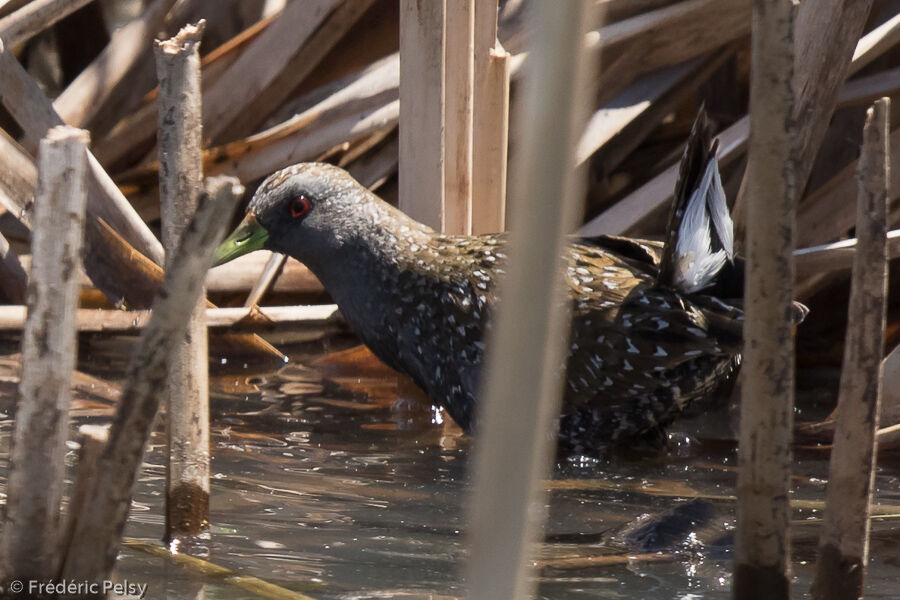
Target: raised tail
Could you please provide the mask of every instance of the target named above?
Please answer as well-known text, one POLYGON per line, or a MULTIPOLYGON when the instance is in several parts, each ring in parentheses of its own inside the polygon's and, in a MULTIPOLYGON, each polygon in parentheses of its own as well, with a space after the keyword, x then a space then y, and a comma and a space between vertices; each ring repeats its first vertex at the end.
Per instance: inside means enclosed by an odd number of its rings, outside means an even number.
POLYGON ((712 128, 702 107, 693 126, 682 160, 658 275, 658 283, 688 294, 702 290, 714 284, 723 267, 734 258, 733 227, 720 177, 716 155, 718 141, 712 139, 712 128))

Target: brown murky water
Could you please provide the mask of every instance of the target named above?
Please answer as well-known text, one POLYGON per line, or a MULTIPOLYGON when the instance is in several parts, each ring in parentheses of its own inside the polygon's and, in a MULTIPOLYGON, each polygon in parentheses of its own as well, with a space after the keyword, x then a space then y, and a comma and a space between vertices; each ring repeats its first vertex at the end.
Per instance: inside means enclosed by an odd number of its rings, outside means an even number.
MULTIPOLYGON (((461 573, 465 558, 465 509, 469 488, 467 470, 471 441, 388 373, 350 352, 321 361, 321 354, 349 346, 346 337, 291 345, 292 362, 277 373, 216 375, 213 386, 212 532, 206 560, 231 570, 321 599, 414 598, 455 598, 464 596, 461 573)), ((540 598, 729 599, 735 460, 727 409, 680 424, 669 452, 660 456, 622 457, 606 460, 569 460, 558 463, 550 488, 547 540, 540 557, 540 598), (629 524, 647 514, 661 514, 686 505, 694 497, 703 497, 701 525, 676 531, 660 553, 642 551, 629 524)), ((149 585, 149 598, 259 598, 259 592, 233 585, 220 574, 201 574, 149 553, 141 544, 158 545, 163 526, 164 438, 157 432, 146 457, 126 534, 132 541, 121 554, 116 577, 149 585)), ((813 566, 827 454, 813 449, 798 452, 794 497, 811 503, 795 511, 794 574, 797 598, 807 592, 813 566)), ((108 338, 82 344, 80 368, 99 379, 78 378, 74 415, 78 423, 102 421, 133 340, 108 338)), ((896 516, 875 520, 867 599, 900 598, 900 548, 896 516)), ((0 450, 7 455, 11 424, 14 356, 0 360, 0 450)), ((888 454, 879 469, 877 503, 900 506, 900 460, 888 454)), ((0 349, 14 353, 14 343, 0 349)))

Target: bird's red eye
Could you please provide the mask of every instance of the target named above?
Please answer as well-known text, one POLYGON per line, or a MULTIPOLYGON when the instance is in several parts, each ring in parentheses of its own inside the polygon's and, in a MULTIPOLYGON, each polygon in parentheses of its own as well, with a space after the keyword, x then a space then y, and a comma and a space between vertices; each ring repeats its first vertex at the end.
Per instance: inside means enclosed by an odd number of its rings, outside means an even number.
POLYGON ((299 195, 292 200, 289 206, 290 213, 293 218, 301 218, 305 216, 311 208, 311 202, 305 195, 299 195))

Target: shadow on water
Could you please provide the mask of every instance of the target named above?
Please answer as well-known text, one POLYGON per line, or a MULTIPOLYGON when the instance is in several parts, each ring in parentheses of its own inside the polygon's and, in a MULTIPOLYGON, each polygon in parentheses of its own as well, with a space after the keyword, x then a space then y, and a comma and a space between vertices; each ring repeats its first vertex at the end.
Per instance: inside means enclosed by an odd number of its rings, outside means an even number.
MULTIPOLYGON (((240 365, 224 365, 238 374, 217 374, 212 380, 212 532, 208 561, 321 599, 408 598, 455 598, 463 596, 460 574, 465 557, 464 519, 468 491, 467 464, 472 442, 409 385, 357 350, 342 351, 353 341, 335 336, 292 346, 290 363, 277 373, 245 374, 240 365)), ((671 435, 671 447, 665 455, 565 460, 557 463, 551 483, 546 542, 539 555, 540 598, 730 598, 731 540, 736 472, 729 411, 725 409, 684 422, 671 435)), ((108 419, 132 340, 106 337, 83 342, 72 410, 78 424, 108 419)), ((148 597, 254 598, 259 596, 216 577, 203 577, 131 546, 121 553, 116 577, 149 584, 148 597)), ((813 502, 795 511, 794 575, 797 594, 805 594, 812 574, 825 476, 827 452, 812 450, 797 452, 794 498, 813 502)), ((157 430, 144 461, 126 536, 157 545, 163 527, 164 437, 157 430)), ((867 599, 896 598, 900 587, 900 558, 893 519, 874 520, 867 599)), ((18 361, 11 343, 0 361, 0 451, 7 457, 18 361)), ((897 456, 886 456, 878 473, 876 503, 900 506, 897 456)), ((70 444, 72 461, 78 448, 70 444)))

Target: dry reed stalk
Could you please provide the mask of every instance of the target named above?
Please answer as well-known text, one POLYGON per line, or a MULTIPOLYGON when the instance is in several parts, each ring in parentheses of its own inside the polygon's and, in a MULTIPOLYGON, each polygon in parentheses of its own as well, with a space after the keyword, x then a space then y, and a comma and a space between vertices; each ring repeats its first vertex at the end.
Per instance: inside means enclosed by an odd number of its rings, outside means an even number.
POLYGON ((96 484, 98 474, 97 470, 100 465, 100 457, 107 443, 109 434, 109 427, 105 425, 82 425, 78 431, 80 446, 75 475, 75 483, 69 495, 70 498, 66 513, 65 527, 60 540, 60 556, 65 556, 73 542, 75 523, 73 516, 81 514, 85 509, 85 504, 91 501, 89 494, 92 486, 96 484))
POLYGON ((848 75, 854 74, 900 42, 900 13, 887 20, 867 34, 862 38, 855 48, 851 65, 848 75))
POLYGON ((33 208, 33 199, 37 183, 37 169, 31 157, 4 131, 0 128, 0 204, 5 209, 27 228, 31 229, 31 212, 33 208))
MULTIPOLYGON (((824 274, 851 269, 857 250, 858 241, 855 237, 837 242, 799 249, 795 251, 796 280, 801 281, 809 277, 819 274, 824 274)), ((887 248, 889 260, 900 256, 900 229, 895 229, 887 232, 887 248)))
MULTIPOLYGON (((245 181, 250 181, 266 176, 279 169, 299 162, 313 160, 322 154, 348 141, 354 141, 377 132, 392 129, 397 125, 400 116, 399 101, 379 97, 364 101, 362 106, 351 114, 321 121, 290 136, 262 146, 251 146, 246 153, 233 160, 223 160, 216 150, 204 152, 204 168, 208 174, 236 176, 245 181)), ((236 150, 232 146, 228 152, 236 150)))
POLYGON ((443 230, 445 201, 444 192, 445 156, 443 142, 443 130, 445 103, 443 84, 445 69, 445 24, 446 0, 435 0, 423 3, 417 0, 400 0, 400 72, 399 93, 402 100, 399 130, 399 208, 413 218, 438 230, 443 230))
MULTIPOLYGON (((168 461, 166 485, 166 506, 165 539, 170 541, 200 535, 209 528, 209 410, 208 347, 205 322, 206 290, 201 287, 183 338, 174 345, 167 375, 166 398, 168 461)), ((199 48, 205 22, 201 21, 196 25, 186 25, 175 37, 155 44, 158 80, 159 131, 158 135, 160 200, 162 205, 162 235, 167 257, 171 257, 196 207, 202 181, 202 116, 199 48)))
MULTIPOLYGON (((209 139, 219 142, 235 139, 253 133, 277 109, 320 63, 362 16, 373 4, 375 0, 344 0, 330 12, 322 23, 312 32, 299 49, 272 81, 268 83, 262 92, 255 96, 249 95, 250 101, 242 111, 237 113, 228 128, 226 137, 224 130, 220 136, 208 136, 209 139)), ((309 20, 309 8, 304 14, 303 24, 309 20)), ((296 30, 291 33, 292 38, 298 35, 296 30)))
POLYGON ((48 28, 68 15, 94 0, 33 0, 19 10, 0 19, 0 38, 8 47, 16 47, 38 33, 48 28))
MULTIPOLYGON (((872 4, 872 0, 823 0, 815 3, 800 3, 796 23, 796 52, 797 62, 794 85, 798 92, 792 119, 796 121, 797 161, 797 180, 800 191, 805 187, 837 103, 838 95, 847 77, 852 71, 852 62, 872 4)), ((742 239, 745 204, 743 194, 739 193, 733 210, 735 223, 736 239, 742 239)), ((741 189, 748 184, 746 172, 741 189)))
MULTIPOLYGON (((86 222, 84 259, 85 269, 93 284, 107 296, 112 303, 131 308, 148 308, 163 279, 163 269, 135 250, 103 221, 96 218, 88 218, 86 222)), ((0 203, 24 225, 31 229, 31 216, 37 176, 34 164, 25 153, 0 131, 0 203)), ((216 339, 220 351, 227 354, 240 354, 244 359, 254 363, 282 363, 284 355, 258 336, 245 334, 226 334, 216 339)), ((213 288, 226 292, 249 289, 260 268, 255 266, 256 255, 249 255, 212 271, 208 276, 213 288)), ((304 267, 292 260, 288 264, 276 290, 322 293, 322 287, 316 278, 304 267)), ((30 256, 22 257, 28 271, 30 256)))
POLYGON ((663 119, 669 115, 715 71, 732 54, 728 52, 718 52, 710 56, 696 58, 676 66, 640 77, 625 91, 607 105, 594 113, 578 143, 577 159, 580 164, 591 159, 595 169, 599 167, 600 173, 609 174, 625 160, 658 126, 663 119))
POLYGON ((846 107, 864 104, 869 104, 882 97, 888 97, 900 94, 900 67, 878 72, 868 76, 858 77, 846 83, 838 96, 838 107, 846 107))
POLYGON ((26 296, 28 277, 15 251, 11 248, 7 239, 0 233, 0 288, 10 304, 24 304, 26 296))
POLYGON ((39 151, 39 183, 35 208, 32 242, 34 262, 28 289, 28 313, 22 339, 22 371, 14 432, 12 437, 6 509, 0 551, 4 579, 47 579, 59 566, 60 508, 65 476, 65 446, 69 419, 70 385, 77 354, 75 317, 78 301, 78 272, 74 267, 80 260, 85 216, 88 133, 61 126, 50 130, 39 151))
MULTIPOLYGON (((660 210, 664 210, 672 201, 672 197, 680 166, 676 163, 612 206, 584 225, 579 233, 587 236, 605 234, 631 234, 639 230, 643 221, 649 216, 660 210)), ((745 150, 749 133, 749 117, 743 117, 728 128, 718 134, 719 144, 718 159, 722 169, 731 164, 745 150)))
MULTIPOLYGON (((584 235, 621 234, 633 235, 646 232, 645 225, 653 214, 670 204, 678 172, 678 165, 674 164, 586 224, 581 231, 584 235)), ((893 46, 900 37, 900 17, 889 21, 865 35, 858 43, 848 73, 855 73, 865 62, 876 58, 893 46)), ((719 160, 723 167, 737 159, 745 151, 749 129, 749 118, 743 117, 719 134, 720 141, 719 160)), ((825 210, 830 215, 833 210, 849 214, 852 223, 852 209, 846 209, 851 205, 842 201, 825 210)), ((847 168, 843 177, 852 187, 852 168, 847 168)), ((798 233, 802 242, 805 228, 800 226, 798 233)), ((803 219, 804 207, 810 204, 804 201, 799 216, 803 219)))
POLYGON ((303 47, 305 43, 338 5, 341 0, 300 0, 290 3, 280 15, 235 61, 231 66, 207 92, 204 98, 204 140, 218 140, 257 97, 266 91, 303 47), (241 90, 240 94, 235 95, 235 90, 241 90))
POLYGON ((794 268, 793 259, 797 180, 797 159, 792 116, 795 110, 794 81, 794 26, 796 11, 794 0, 758 0, 754 3, 750 108, 751 132, 747 173, 747 215, 744 347, 742 371, 743 378, 740 422, 737 527, 734 570, 733 597, 737 600, 765 598, 774 600, 790 598, 789 501, 792 461, 794 350, 791 316, 794 268))
POLYGON ((603 27, 598 34, 604 58, 598 85, 601 97, 607 99, 621 92, 639 75, 703 55, 748 34, 750 30, 751 0, 686 0, 603 27))
POLYGON ((163 25, 166 16, 177 0, 154 0, 141 15, 115 32, 106 48, 53 102, 53 106, 63 121, 71 125, 84 126, 95 116, 97 111, 112 94, 128 72, 145 53, 150 46, 156 33, 163 25))
POLYGON ((186 326, 202 287, 203 276, 212 262, 214 248, 225 232, 234 206, 243 193, 243 188, 232 178, 215 178, 206 181, 195 213, 171 259, 162 287, 154 304, 151 320, 144 329, 138 346, 128 368, 120 402, 111 428, 108 442, 99 458, 95 479, 84 486, 85 494, 91 501, 83 504, 81 512, 74 515, 70 545, 63 560, 61 578, 94 581, 106 580, 114 565, 126 519, 130 508, 134 483, 141 464, 145 446, 155 421, 161 397, 158 391, 163 387, 172 347, 183 338, 186 326))
MULTIPOLYGON (((851 197, 856 184, 853 175, 859 168, 858 159, 842 169, 831 179, 807 197, 798 213, 798 224, 803 226, 798 235, 798 243, 805 246, 823 243, 841 237, 854 226, 854 217, 851 204, 845 199, 851 197)), ((889 157, 892 167, 891 172, 893 177, 900 178, 900 153, 889 157)), ((891 142, 894 147, 900 147, 900 127, 891 134, 891 142)), ((890 186, 891 200, 895 199, 900 192, 900 185, 890 186)), ((889 213, 888 219, 889 223, 896 220, 895 209, 889 213)))
MULTIPOLYGON (((263 177, 283 167, 306 160, 312 160, 349 140, 354 141, 376 133, 390 131, 396 126, 399 117, 398 90, 399 70, 395 54, 352 77, 352 82, 331 94, 303 112, 282 123, 247 138, 204 151, 204 167, 207 174, 228 174, 248 182, 263 177)), ((121 182, 151 186, 147 193, 152 194, 157 165, 152 164, 121 175, 121 182)))
MULTIPOLYGON (((209 291, 217 293, 245 293, 253 287, 258 280, 259 274, 264 268, 270 256, 263 252, 256 252, 241 257, 211 270, 206 279, 206 284, 209 291)), ((294 259, 289 258, 285 264, 278 278, 274 283, 273 291, 283 293, 320 294, 325 290, 316 277, 303 265, 294 259)))
MULTIPOLYGON (((295 328, 314 328, 329 325, 338 325, 343 322, 335 304, 314 305, 250 307, 218 308, 205 308, 205 325, 211 329, 227 329, 231 331, 248 331, 290 327, 295 328)), ((140 333, 148 324, 152 315, 151 310, 129 311, 110 309, 79 309, 76 313, 76 325, 78 332, 130 334, 140 333)), ((21 331, 25 323, 26 307, 21 305, 7 306, 0 306, 0 331, 21 331)))
POLYGON ((882 377, 883 381, 881 409, 879 419, 881 426, 894 427, 900 424, 900 346, 893 349, 883 360, 882 369, 882 377))
POLYGON ((374 191, 381 187, 391 175, 397 172, 398 164, 399 138, 395 131, 387 141, 373 151, 356 159, 345 167, 358 182, 374 191))
POLYGON ((244 307, 251 307, 256 306, 272 285, 286 262, 287 256, 283 254, 271 251, 264 267, 260 273, 258 279, 254 284, 244 302, 244 307))
POLYGON ((890 101, 883 98, 867 112, 858 176, 859 190, 856 227, 858 239, 852 277, 848 321, 834 439, 830 462, 823 530, 820 535, 819 552, 812 592, 814 600, 855 600, 862 596, 868 554, 869 508, 872 497, 876 451, 875 436, 878 429, 882 382, 881 370, 885 325, 887 285, 887 252, 886 225, 889 177, 889 123, 890 101))
POLYGON ((581 188, 575 174, 574 145, 587 117, 588 85, 591 62, 581 43, 585 29, 591 24, 592 0, 584 2, 536 3, 533 7, 534 45, 519 126, 523 138, 512 171, 511 194, 514 203, 507 277, 499 283, 501 302, 487 346, 486 371, 482 387, 470 528, 471 552, 467 564, 469 598, 498 600, 532 597, 536 585, 530 566, 536 537, 544 518, 542 482, 549 469, 563 383, 559 367, 564 359, 569 316, 563 285, 565 237, 578 220, 581 188))
POLYGON ((445 66, 443 86, 444 92, 444 184, 444 231, 451 234, 470 235, 472 228, 473 113, 474 36, 475 0, 456 0, 447 3, 445 18, 445 66))
MULTIPOLYGON (((34 80, 26 72, 9 49, 0 47, 0 100, 24 131, 23 142, 26 150, 33 153, 39 141, 50 128, 64 123, 34 80)), ((94 157, 89 152, 88 201, 88 214, 101 218, 115 228, 141 253, 161 265, 163 255, 162 246, 94 157)))
MULTIPOLYGON (((153 89, 147 96, 144 103, 135 111, 125 116, 102 138, 94 142, 93 150, 99 161, 111 169, 125 161, 135 160, 149 153, 156 136, 158 111, 156 104, 158 90, 153 89)), ((277 18, 276 14, 261 21, 203 57, 201 63, 203 90, 209 89, 234 62, 247 46, 251 43, 277 18)))
POLYGON ((632 17, 636 15, 667 6, 675 3, 678 0, 598 0, 598 10, 606 21, 611 23, 632 17))
POLYGON ((0 17, 3 17, 15 11, 20 9, 33 0, 0 0, 0 17))
POLYGON ((473 159, 472 182, 472 234, 504 231, 506 224, 507 171, 509 123, 510 56, 497 41, 498 17, 498 0, 475 0, 474 47, 473 133, 472 148, 473 159))

